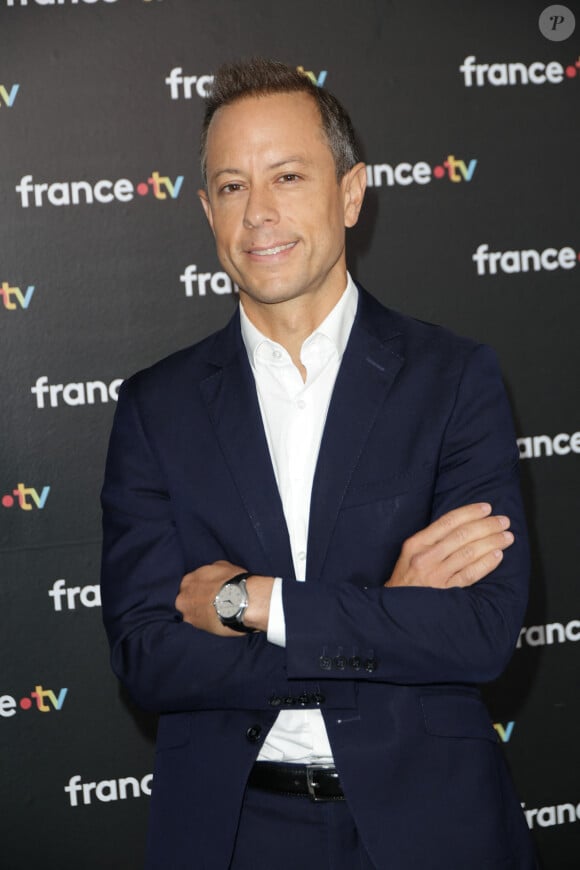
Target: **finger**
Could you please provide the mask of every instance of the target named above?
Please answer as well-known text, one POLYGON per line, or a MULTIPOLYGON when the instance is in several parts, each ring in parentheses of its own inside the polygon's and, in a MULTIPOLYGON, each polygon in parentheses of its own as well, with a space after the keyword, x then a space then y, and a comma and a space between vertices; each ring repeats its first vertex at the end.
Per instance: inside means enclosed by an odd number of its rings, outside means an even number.
POLYGON ((448 512, 414 535, 412 539, 422 546, 432 546, 444 538, 457 528, 469 522, 479 520, 490 515, 492 508, 490 504, 485 502, 466 505, 448 512))
POLYGON ((447 588, 460 587, 468 587, 483 579, 491 573, 502 562, 504 555, 503 549, 495 549, 482 558, 471 564, 453 576, 447 585, 447 588))
POLYGON ((498 550, 502 551, 510 547, 514 541, 514 535, 508 531, 503 531, 494 535, 490 535, 485 538, 470 543, 452 553, 441 565, 442 578, 447 577, 446 585, 456 585, 455 579, 457 575, 465 577, 471 566, 480 562, 498 550))
POLYGON ((508 529, 511 523, 507 516, 493 516, 465 523, 455 528, 430 548, 431 557, 436 561, 442 561, 448 558, 454 553, 478 541, 486 539, 508 529))

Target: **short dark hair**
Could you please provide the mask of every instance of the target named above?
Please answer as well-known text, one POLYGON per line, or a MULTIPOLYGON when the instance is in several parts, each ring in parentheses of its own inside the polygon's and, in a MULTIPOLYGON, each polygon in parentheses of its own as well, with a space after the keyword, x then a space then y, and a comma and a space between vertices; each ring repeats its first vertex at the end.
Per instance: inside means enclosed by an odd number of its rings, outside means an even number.
POLYGON ((263 58, 253 58, 249 60, 222 65, 215 74, 209 95, 205 100, 206 108, 202 127, 200 147, 201 168, 204 184, 207 183, 206 165, 207 161, 207 138, 211 120, 218 109, 243 98, 283 93, 303 92, 311 96, 319 109, 322 127, 334 158, 338 181, 359 161, 359 152, 353 126, 348 114, 336 97, 326 90, 316 85, 309 76, 281 62, 263 58))

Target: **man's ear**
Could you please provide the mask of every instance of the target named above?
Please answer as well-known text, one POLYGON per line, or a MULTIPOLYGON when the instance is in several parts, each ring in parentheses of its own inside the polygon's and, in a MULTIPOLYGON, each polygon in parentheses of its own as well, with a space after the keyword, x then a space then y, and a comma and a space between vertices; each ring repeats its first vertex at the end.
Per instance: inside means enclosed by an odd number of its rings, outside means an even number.
POLYGON ((343 193, 344 201, 344 221, 346 227, 352 227, 357 223, 364 198, 367 182, 366 165, 361 162, 352 167, 343 177, 340 182, 343 193))
POLYGON ((202 189, 196 191, 200 201, 205 213, 207 219, 213 232, 213 218, 210 201, 208 195, 206 191, 202 189))

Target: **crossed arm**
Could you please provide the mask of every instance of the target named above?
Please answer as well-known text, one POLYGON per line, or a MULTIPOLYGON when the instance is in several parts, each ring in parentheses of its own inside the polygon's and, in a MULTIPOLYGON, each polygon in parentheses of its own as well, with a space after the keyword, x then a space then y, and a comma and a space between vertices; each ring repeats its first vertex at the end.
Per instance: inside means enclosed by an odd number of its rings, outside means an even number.
MULTIPOLYGON (((495 368, 479 353, 467 373, 446 432, 430 514, 438 519, 405 540, 391 574, 363 589, 348 576, 336 584, 283 582, 282 591, 288 643, 285 651, 265 640, 273 577, 253 576, 249 579, 250 604, 245 619, 257 632, 245 636, 228 630, 220 624, 212 603, 219 586, 236 574, 255 566, 228 559, 228 551, 210 526, 200 524, 199 552, 207 553, 201 568, 185 574, 195 556, 184 557, 182 535, 190 534, 189 520, 178 530, 154 434, 150 408, 144 424, 141 381, 126 384, 119 402, 103 496, 104 514, 103 613, 111 644, 113 668, 142 707, 159 711, 226 708, 255 709, 268 702, 264 691, 289 679, 322 679, 318 666, 321 646, 332 644, 375 649, 382 666, 364 679, 405 683, 465 681, 482 682, 496 678, 513 651, 526 601, 527 554, 525 530, 517 479, 517 458, 508 406, 495 368), (512 549, 510 519, 517 536, 512 549), (238 637, 238 643, 223 642, 225 637, 238 637)), ((243 537, 234 529, 238 541, 231 551, 244 552, 243 537)), ((374 565, 362 552, 360 564, 374 565)))
MULTIPOLYGON (((492 515, 492 506, 487 503, 475 503, 450 511, 405 541, 391 576, 385 583, 385 587, 426 587, 441 589, 470 586, 487 576, 500 564, 504 552, 514 541, 508 516, 492 515)), ((247 568, 224 561, 218 561, 186 574, 183 578, 175 606, 186 622, 209 633, 226 637, 242 637, 240 633, 221 625, 213 606, 213 601, 222 584, 247 568)), ((244 616, 245 625, 258 631, 267 631, 271 595, 274 578, 252 575, 248 580, 249 604, 244 616)))

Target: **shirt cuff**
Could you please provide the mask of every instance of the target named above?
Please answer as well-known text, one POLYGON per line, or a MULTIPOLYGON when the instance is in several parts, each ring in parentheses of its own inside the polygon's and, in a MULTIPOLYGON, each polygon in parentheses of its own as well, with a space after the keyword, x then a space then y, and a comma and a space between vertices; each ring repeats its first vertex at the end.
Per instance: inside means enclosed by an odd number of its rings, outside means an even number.
POLYGON ((270 603, 269 616, 267 630, 267 641, 281 647, 286 647, 286 630, 282 596, 282 578, 276 576, 272 589, 270 603))

